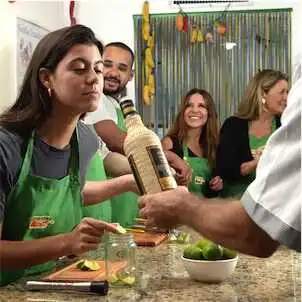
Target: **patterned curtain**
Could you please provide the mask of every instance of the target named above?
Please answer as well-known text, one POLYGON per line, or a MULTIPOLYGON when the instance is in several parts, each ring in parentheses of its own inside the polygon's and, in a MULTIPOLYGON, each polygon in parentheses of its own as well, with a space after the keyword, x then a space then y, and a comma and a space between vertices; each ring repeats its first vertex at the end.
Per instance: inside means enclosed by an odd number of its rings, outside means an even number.
POLYGON ((146 125, 154 130, 161 136, 166 132, 176 115, 181 98, 192 88, 203 88, 210 92, 214 99, 221 123, 236 111, 248 81, 252 75, 260 69, 270 68, 279 70, 291 75, 291 9, 281 9, 279 10, 245 11, 213 12, 205 13, 188 13, 189 27, 188 32, 179 32, 176 27, 176 14, 159 14, 151 15, 151 29, 155 34, 154 60, 155 64, 155 82, 156 92, 154 101, 150 107, 143 104, 143 70, 145 42, 142 38, 142 16, 134 15, 135 45, 136 60, 135 65, 136 72, 135 79, 137 107, 146 125), (198 24, 204 32, 210 24, 221 16, 227 25, 227 31, 224 37, 214 34, 214 44, 202 43, 191 43, 191 24, 198 24), (232 49, 226 49, 226 43, 237 43, 232 49), (269 42, 265 43, 264 37, 269 37, 269 42))

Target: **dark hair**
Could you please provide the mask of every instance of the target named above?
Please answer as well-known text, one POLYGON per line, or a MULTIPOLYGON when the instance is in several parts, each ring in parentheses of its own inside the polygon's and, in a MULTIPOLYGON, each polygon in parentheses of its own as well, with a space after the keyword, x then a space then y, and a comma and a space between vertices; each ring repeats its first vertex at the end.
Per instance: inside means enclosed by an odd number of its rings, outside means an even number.
POLYGON ((204 152, 204 156, 209 162, 210 167, 213 169, 215 168, 216 154, 216 149, 218 144, 219 136, 219 124, 218 117, 213 99, 210 93, 203 89, 194 88, 187 92, 187 93, 181 102, 179 110, 176 118, 171 126, 168 131, 167 136, 175 137, 182 141, 186 138, 188 129, 184 120, 184 113, 187 107, 188 107, 189 101, 192 95, 197 94, 201 95, 204 99, 207 111, 208 111, 208 119, 206 123, 203 127, 200 138, 200 145, 204 152))
POLYGON ((52 110, 52 101, 45 86, 41 82, 39 78, 39 72, 41 68, 45 68, 53 73, 62 59, 63 59, 73 46, 80 44, 96 45, 102 56, 104 47, 103 45, 96 37, 91 29, 82 25, 75 25, 70 27, 66 27, 52 32, 48 34, 41 39, 34 51, 26 72, 24 78, 17 100, 13 106, 0 115, 0 125, 8 127, 15 131, 27 134, 34 129, 40 127, 50 114, 52 110))
POLYGON ((125 44, 121 42, 112 42, 105 45, 105 49, 109 47, 115 47, 123 49, 127 51, 131 54, 131 66, 132 68, 135 59, 135 55, 131 48, 125 44))

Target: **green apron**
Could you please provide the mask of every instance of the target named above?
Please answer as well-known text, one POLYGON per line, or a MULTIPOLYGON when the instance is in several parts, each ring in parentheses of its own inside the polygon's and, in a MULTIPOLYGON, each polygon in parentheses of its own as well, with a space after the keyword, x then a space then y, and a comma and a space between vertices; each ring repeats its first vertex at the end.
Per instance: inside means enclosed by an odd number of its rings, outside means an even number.
MULTIPOLYGON (((132 226, 135 218, 138 217, 138 212, 137 195, 131 192, 127 192, 120 195, 111 198, 112 213, 112 222, 116 222, 120 223, 123 227, 132 226)), ((126 132, 126 129, 122 112, 120 109, 116 108, 116 111, 118 119, 118 125, 119 129, 126 132)))
MULTIPOLYGON (((2 240, 19 241, 36 239, 71 232, 76 225, 79 224, 82 218, 82 211, 81 190, 79 172, 79 158, 77 134, 75 131, 71 141, 71 154, 69 162, 69 170, 68 175, 60 179, 47 178, 30 174, 35 133, 33 133, 28 142, 26 152, 17 182, 8 197, 3 226, 2 236, 2 240)), ((50 261, 45 263, 21 270, 0 271, 0 284, 4 285, 16 280, 21 277, 43 272, 51 269, 55 266, 55 261, 50 261)))
MULTIPOLYGON (((240 180, 235 183, 229 183, 225 182, 222 195, 224 197, 230 197, 241 198, 241 197, 246 190, 249 185, 253 182, 256 176, 256 171, 254 170, 249 174, 245 176, 242 176, 240 180)), ((254 155, 257 149, 263 151, 268 140, 271 134, 269 134, 269 135, 261 137, 257 137, 252 135, 249 135, 249 144, 251 152, 254 158, 254 155)), ((277 128, 275 119, 273 119, 272 124, 272 134, 276 129, 277 128)))
MULTIPOLYGON (((92 217, 96 219, 99 219, 104 221, 111 222, 111 203, 109 199, 98 204, 83 207, 83 216, 86 217, 92 217)), ((105 180, 107 179, 104 167, 103 160, 100 153, 98 152, 97 152, 92 159, 88 168, 86 176, 86 181, 96 181, 105 180)))
POLYGON ((202 196, 203 194, 203 196, 207 195, 208 185, 208 183, 211 179, 211 170, 208 163, 208 160, 204 158, 198 157, 189 157, 188 147, 184 145, 183 150, 184 157, 183 158, 189 165, 192 169, 192 181, 190 182, 188 187, 189 191, 197 195, 202 196))

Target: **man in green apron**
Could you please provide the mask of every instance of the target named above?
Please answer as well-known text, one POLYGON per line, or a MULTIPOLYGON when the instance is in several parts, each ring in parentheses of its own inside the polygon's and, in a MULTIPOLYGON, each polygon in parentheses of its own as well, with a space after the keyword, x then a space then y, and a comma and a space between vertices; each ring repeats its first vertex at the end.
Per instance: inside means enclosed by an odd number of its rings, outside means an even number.
MULTIPOLYGON (((111 202, 110 200, 106 200, 98 204, 92 205, 84 207, 83 210, 83 216, 86 217, 91 217, 105 221, 110 222, 111 222, 112 218, 111 202)), ((100 152, 97 152, 92 159, 88 168, 86 178, 87 181, 93 181, 106 180, 107 178, 102 157, 101 156, 100 152)))
MULTIPOLYGON (((126 132, 123 115, 118 103, 116 100, 124 89, 127 83, 132 79, 133 75, 132 67, 134 59, 134 55, 130 48, 120 42, 111 46, 111 44, 107 45, 107 55, 103 55, 104 65, 104 95, 103 95, 100 103, 99 110, 88 115, 84 122, 88 123, 95 124, 96 131, 111 151, 114 151, 123 154, 123 142, 126 136, 126 132)), ((129 226, 133 224, 134 218, 138 216, 137 196, 136 194, 130 192, 111 198, 112 216, 112 222, 118 222, 124 226, 129 226)))
MULTIPOLYGON (((120 42, 114 42, 106 45, 103 56, 104 66, 104 84, 103 93, 99 107, 96 111, 89 113, 85 119, 86 123, 94 125, 97 133, 106 144, 110 151, 116 152, 124 154, 123 147, 123 143, 126 136, 126 131, 123 116, 119 106, 118 99, 125 93, 126 85, 133 77, 133 73, 134 53, 128 46, 120 42)), ((133 193, 127 193, 111 199, 112 203, 112 221, 121 223, 123 226, 132 225, 133 219, 138 215, 137 198, 133 193)), ((181 177, 183 183, 187 183, 191 176, 191 169, 181 161, 172 163, 172 159, 174 155, 172 152, 167 152, 166 155, 168 160, 171 165, 178 173, 181 177)))

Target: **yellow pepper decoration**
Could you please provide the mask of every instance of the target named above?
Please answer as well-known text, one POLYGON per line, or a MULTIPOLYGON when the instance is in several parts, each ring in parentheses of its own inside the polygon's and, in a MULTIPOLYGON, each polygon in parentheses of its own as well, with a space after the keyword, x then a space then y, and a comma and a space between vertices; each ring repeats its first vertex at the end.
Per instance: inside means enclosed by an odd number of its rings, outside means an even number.
POLYGON ((142 36, 143 40, 147 42, 147 46, 144 53, 144 78, 143 99, 143 103, 148 106, 150 106, 152 102, 155 92, 155 81, 153 73, 153 70, 155 66, 152 53, 154 46, 154 31, 151 35, 150 30, 149 4, 148 1, 145 1, 143 7, 143 11, 142 15, 143 19, 142 30, 142 36))

